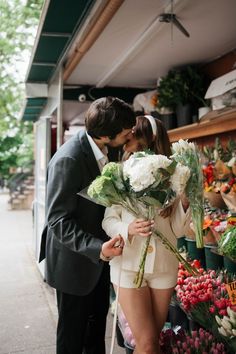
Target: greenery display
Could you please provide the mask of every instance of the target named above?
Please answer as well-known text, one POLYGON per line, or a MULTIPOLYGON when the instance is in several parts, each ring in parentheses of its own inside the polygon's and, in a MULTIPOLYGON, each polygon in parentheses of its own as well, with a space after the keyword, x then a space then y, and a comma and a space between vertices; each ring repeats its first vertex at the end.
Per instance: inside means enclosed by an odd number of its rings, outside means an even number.
POLYGON ((207 88, 206 79, 197 66, 189 65, 181 69, 170 70, 166 76, 160 80, 160 83, 158 87, 158 108, 167 107, 175 109, 178 104, 184 105, 190 103, 198 107, 202 106, 206 106, 206 102, 203 97, 204 97, 207 88))
POLYGON ((218 249, 221 254, 224 255, 233 260, 236 261, 236 228, 235 226, 227 229, 226 230, 221 237, 218 243, 218 249))
POLYGON ((0 0, 0 11, 1 15, 0 28, 0 129, 0 177, 7 179, 9 178, 9 168, 27 166, 32 163, 33 157, 33 124, 30 122, 24 122, 19 120, 21 110, 23 105, 24 89, 22 83, 25 78, 25 61, 29 59, 36 27, 43 2, 43 0, 29 0, 25 1, 19 0, 0 0))

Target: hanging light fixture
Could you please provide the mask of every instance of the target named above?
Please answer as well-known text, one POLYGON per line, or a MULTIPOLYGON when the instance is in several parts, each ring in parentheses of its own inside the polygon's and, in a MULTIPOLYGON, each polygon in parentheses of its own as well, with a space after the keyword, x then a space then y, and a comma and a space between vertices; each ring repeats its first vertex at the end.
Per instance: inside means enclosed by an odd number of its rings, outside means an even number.
POLYGON ((173 0, 171 0, 171 13, 164 13, 159 16, 159 21, 161 22, 170 23, 171 25, 171 36, 173 41, 173 25, 177 27, 186 37, 190 37, 190 35, 188 32, 180 22, 177 18, 175 14, 174 13, 174 8, 173 10, 174 5, 173 4, 173 0))

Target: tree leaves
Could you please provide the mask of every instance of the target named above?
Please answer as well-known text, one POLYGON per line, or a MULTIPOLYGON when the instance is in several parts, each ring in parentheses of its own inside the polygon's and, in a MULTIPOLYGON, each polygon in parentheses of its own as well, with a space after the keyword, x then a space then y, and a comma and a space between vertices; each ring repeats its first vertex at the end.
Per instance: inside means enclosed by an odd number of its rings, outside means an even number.
POLYGON ((24 81, 25 69, 21 64, 25 61, 25 57, 29 58, 40 13, 43 2, 43 0, 28 0, 27 2, 20 0, 0 0, 0 174, 7 178, 9 173, 9 167, 23 166, 23 164, 28 164, 33 158, 33 127, 32 123, 19 121, 20 113, 23 105, 24 89, 22 82, 24 81))

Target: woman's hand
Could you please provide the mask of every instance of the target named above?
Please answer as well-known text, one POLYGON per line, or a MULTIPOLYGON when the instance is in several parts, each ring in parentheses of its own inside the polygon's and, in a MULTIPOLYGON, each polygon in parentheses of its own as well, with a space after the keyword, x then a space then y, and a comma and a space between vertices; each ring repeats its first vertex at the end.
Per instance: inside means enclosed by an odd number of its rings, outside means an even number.
POLYGON ((104 260, 108 261, 111 259, 116 256, 120 256, 122 254, 124 245, 124 241, 121 235, 117 235, 110 240, 106 242, 104 242, 102 246, 100 258, 104 260), (108 259, 103 259, 106 258, 108 259))
POLYGON ((128 237, 130 242, 131 240, 134 235, 138 235, 143 237, 147 237, 151 235, 152 233, 152 229, 154 224, 154 220, 135 219, 134 221, 129 224, 128 229, 128 237))

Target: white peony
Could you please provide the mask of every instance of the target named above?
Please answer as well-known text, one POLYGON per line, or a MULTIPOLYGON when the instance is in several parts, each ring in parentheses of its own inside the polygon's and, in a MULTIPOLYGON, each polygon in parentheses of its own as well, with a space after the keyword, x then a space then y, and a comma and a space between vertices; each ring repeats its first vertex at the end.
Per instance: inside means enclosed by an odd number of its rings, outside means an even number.
POLYGON ((145 155, 141 156, 133 154, 128 160, 124 162, 123 169, 123 174, 125 179, 129 179, 129 183, 134 191, 137 192, 141 191, 147 188, 152 185, 155 181, 155 177, 159 168, 166 168, 170 165, 172 161, 165 156, 161 155, 145 155))

